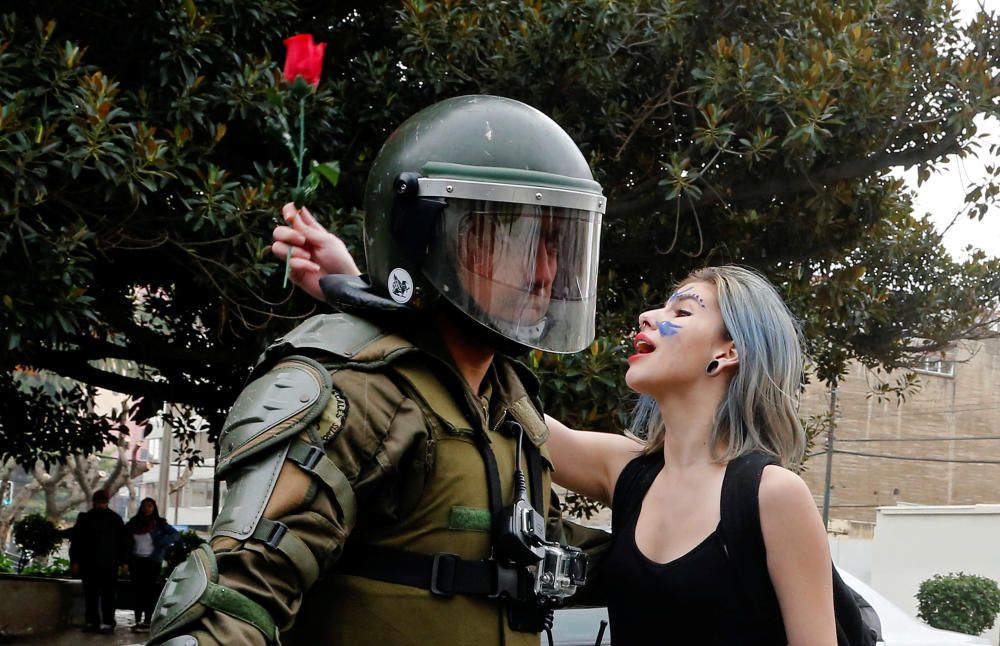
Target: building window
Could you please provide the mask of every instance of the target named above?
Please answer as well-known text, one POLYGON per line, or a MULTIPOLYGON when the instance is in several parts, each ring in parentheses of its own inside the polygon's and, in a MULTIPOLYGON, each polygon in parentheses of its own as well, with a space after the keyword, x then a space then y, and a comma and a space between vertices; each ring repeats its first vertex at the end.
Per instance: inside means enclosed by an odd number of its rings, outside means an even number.
POLYGON ((918 372, 933 375, 950 377, 954 377, 955 373, 955 362, 951 361, 939 359, 933 359, 925 358, 914 368, 918 372))
POLYGON ((212 487, 212 481, 197 480, 199 481, 190 481, 185 488, 185 498, 186 506, 193 507, 204 507, 211 506, 213 485, 212 487))

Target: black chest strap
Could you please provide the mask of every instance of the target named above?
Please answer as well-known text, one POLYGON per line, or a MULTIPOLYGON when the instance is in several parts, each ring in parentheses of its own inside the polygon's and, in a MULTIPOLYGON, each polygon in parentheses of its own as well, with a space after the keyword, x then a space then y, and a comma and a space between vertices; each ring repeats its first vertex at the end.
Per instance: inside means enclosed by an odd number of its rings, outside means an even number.
POLYGON ((527 569, 504 566, 494 559, 480 560, 467 560, 450 553, 425 554, 377 545, 357 545, 349 548, 335 568, 336 573, 364 577, 385 582, 425 589, 438 596, 468 595, 483 596, 496 599, 525 599, 533 588, 533 579, 527 569))
POLYGON ((542 477, 543 469, 542 458, 540 450, 534 443, 528 442, 525 447, 527 461, 531 503, 535 510, 544 515, 544 497, 546 493, 543 489, 543 481, 542 477))
MULTIPOLYGON (((334 567, 334 573, 356 576, 428 590, 439 596, 470 595, 505 600, 527 601, 534 595, 534 575, 525 568, 505 565, 495 559, 469 560, 450 553, 427 554, 372 544, 356 544, 349 541, 344 553, 334 567)), ((445 401, 447 393, 433 374, 419 367, 403 370, 398 368, 389 376, 419 407, 428 425, 444 432, 438 414, 426 399, 428 392, 437 400, 445 401), (414 381, 420 382, 423 390, 416 388, 414 381)), ((498 464, 490 442, 484 431, 478 430, 473 433, 474 442, 484 464, 490 515, 494 523, 503 507, 502 490, 498 464)), ((532 504, 537 510, 544 510, 543 469, 541 453, 533 443, 527 443, 525 450, 532 504)), ((507 420, 504 424, 505 431, 517 424, 507 420)), ((461 416, 461 411, 452 411, 456 419, 461 416)))
POLYGON ((483 459, 486 475, 490 517, 494 522, 502 506, 501 486, 498 466, 495 455, 492 450, 489 441, 483 432, 476 432, 474 437, 476 447, 483 459))

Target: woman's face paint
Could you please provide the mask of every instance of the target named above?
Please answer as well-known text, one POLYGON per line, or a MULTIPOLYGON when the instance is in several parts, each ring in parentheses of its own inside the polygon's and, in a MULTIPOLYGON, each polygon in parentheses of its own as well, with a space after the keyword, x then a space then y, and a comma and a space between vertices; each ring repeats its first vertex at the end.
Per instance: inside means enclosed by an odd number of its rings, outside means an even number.
POLYGON ((669 337, 677 334, 682 327, 669 321, 659 321, 657 324, 658 331, 662 337, 669 337))
POLYGON ((683 299, 686 300, 693 300, 699 304, 702 309, 706 309, 705 301, 701 296, 694 292, 691 285, 672 294, 667 303, 683 299))

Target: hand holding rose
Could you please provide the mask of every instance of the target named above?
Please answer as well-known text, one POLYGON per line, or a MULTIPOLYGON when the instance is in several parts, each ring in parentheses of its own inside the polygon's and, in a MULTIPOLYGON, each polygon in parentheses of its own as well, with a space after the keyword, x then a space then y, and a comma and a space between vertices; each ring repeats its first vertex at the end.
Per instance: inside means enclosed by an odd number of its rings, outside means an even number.
POLYGON ((328 231, 316 221, 307 208, 296 209, 294 203, 286 203, 282 209, 282 216, 287 225, 278 225, 272 233, 273 242, 271 252, 280 259, 289 259, 289 276, 292 282, 318 300, 324 300, 319 284, 319 279, 326 274, 338 274, 359 275, 360 271, 341 239, 328 231))
MULTIPOLYGON (((315 43, 311 34, 298 34, 285 40, 286 56, 283 75, 290 88, 291 95, 298 100, 298 141, 295 147, 291 142, 291 133, 287 133, 286 141, 297 167, 297 180, 293 195, 293 204, 283 207, 283 217, 292 227, 277 227, 274 233, 276 245, 272 246, 272 252, 278 255, 284 252, 285 266, 283 287, 290 279, 316 298, 323 299, 317 279, 323 274, 316 263, 311 260, 318 252, 313 243, 320 240, 320 232, 326 233, 303 207, 305 201, 324 178, 335 187, 339 180, 339 166, 338 162, 318 163, 314 161, 305 185, 303 185, 303 173, 305 162, 305 101, 316 89, 320 81, 325 43, 315 43), (293 253, 298 253, 293 260, 293 253)), ((343 248, 343 243, 333 235, 333 240, 343 248)), ((340 252, 333 244, 335 251, 340 252)))

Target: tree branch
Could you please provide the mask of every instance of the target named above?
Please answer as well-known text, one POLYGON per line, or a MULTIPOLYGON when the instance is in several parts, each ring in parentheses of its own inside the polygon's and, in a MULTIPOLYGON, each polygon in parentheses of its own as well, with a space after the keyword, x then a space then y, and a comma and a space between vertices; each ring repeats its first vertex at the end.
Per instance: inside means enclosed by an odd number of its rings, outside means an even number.
POLYGON ((187 465, 182 473, 176 481, 170 486, 168 495, 172 495, 178 492, 186 486, 190 480, 193 474, 193 466, 187 465))
MULTIPOLYGON (((864 158, 849 161, 811 173, 775 176, 771 179, 751 181, 715 192, 705 192, 701 198, 681 205, 681 214, 699 208, 711 206, 725 201, 731 204, 772 196, 787 196, 809 191, 816 191, 816 187, 835 182, 867 176, 881 170, 897 166, 907 167, 960 151, 961 131, 952 131, 936 142, 925 147, 916 147, 896 152, 879 152, 864 158)), ((626 218, 639 214, 647 215, 665 203, 663 190, 656 189, 630 200, 609 199, 608 217, 626 218)))
POLYGON ((217 407, 225 404, 231 399, 232 394, 213 385, 199 386, 177 380, 169 382, 156 382, 117 374, 96 368, 86 362, 92 358, 79 351, 58 351, 37 349, 24 359, 27 364, 37 368, 46 369, 87 384, 138 397, 149 397, 158 400, 201 407, 217 407))

